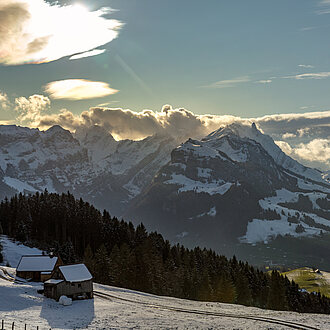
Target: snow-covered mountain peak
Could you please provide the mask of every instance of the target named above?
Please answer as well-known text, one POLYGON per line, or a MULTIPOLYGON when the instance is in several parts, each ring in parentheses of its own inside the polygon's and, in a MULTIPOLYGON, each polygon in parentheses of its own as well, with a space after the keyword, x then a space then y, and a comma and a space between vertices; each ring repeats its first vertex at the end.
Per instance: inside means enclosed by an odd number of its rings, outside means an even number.
POLYGON ((230 139, 234 138, 236 140, 238 139, 236 138, 253 140, 261 145, 274 160, 276 164, 281 166, 291 173, 297 174, 300 176, 314 181, 327 183, 324 176, 319 170, 308 168, 304 166, 285 154, 269 135, 264 134, 258 129, 254 122, 250 125, 243 123, 232 123, 217 130, 211 133, 201 141, 208 142, 217 141, 226 137, 230 139))
POLYGON ((79 127, 76 131, 74 135, 79 141, 82 146, 87 149, 90 158, 94 164, 97 164, 102 167, 107 165, 98 163, 103 160, 111 154, 114 153, 117 147, 118 143, 108 131, 104 128, 97 125, 88 127, 84 126, 79 127))
POLYGON ((82 126, 78 127, 74 135, 78 140, 84 144, 89 144, 96 143, 101 140, 115 141, 115 140, 111 134, 103 127, 98 125, 92 125, 94 126, 85 127, 87 126, 82 126))
POLYGON ((267 135, 262 133, 257 127, 255 123, 250 124, 242 123, 233 123, 228 125, 221 127, 217 130, 211 133, 201 141, 208 141, 221 139, 225 137, 238 139, 247 139, 252 140, 260 144, 268 153, 275 161, 277 164, 282 166, 282 164, 277 161, 280 157, 278 156, 284 154, 280 148, 276 145, 274 141, 271 137, 267 135))

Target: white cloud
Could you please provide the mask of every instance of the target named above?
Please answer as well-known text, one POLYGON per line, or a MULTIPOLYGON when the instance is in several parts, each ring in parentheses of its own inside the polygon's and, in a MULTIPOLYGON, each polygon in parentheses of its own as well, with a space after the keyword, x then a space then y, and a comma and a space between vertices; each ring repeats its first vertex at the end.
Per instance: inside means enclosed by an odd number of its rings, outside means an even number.
POLYGON ((41 95, 33 95, 27 98, 21 97, 15 99, 15 108, 19 113, 17 119, 19 123, 32 127, 47 128, 56 124, 73 131, 82 126, 100 125, 105 128, 118 139, 140 139, 155 134, 169 134, 184 142, 188 137, 201 138, 222 126, 236 122, 248 124, 255 122, 260 130, 272 137, 287 154, 306 165, 320 168, 326 170, 330 168, 329 152, 330 136, 330 111, 271 115, 255 118, 244 118, 227 115, 220 116, 207 114, 199 115, 183 108, 175 109, 168 105, 164 106, 161 111, 144 110, 139 112, 117 108, 94 107, 77 115, 64 108, 58 113, 49 113, 45 112, 50 108, 50 101, 48 97, 41 95))
POLYGON ((290 133, 295 134, 299 139, 303 134, 305 138, 306 137, 313 138, 320 137, 329 138, 330 134, 330 111, 324 111, 320 112, 293 113, 287 114, 279 114, 269 115, 262 117, 250 119, 256 121, 263 130, 277 139, 281 137, 286 133, 290 133), (307 134, 308 129, 308 136, 307 134))
MULTIPOLYGON (((282 139, 284 134, 289 138, 296 139, 298 144, 302 139, 329 138, 330 122, 330 111, 301 113, 283 114, 271 115, 255 118, 244 118, 226 115, 221 116, 217 115, 198 115, 186 109, 173 109, 169 106, 164 106, 161 112, 146 110, 139 112, 117 108, 94 107, 78 116, 76 116, 76 123, 79 122, 84 125, 93 125, 95 124, 108 127, 109 131, 115 134, 121 138, 128 138, 139 139, 156 133, 167 132, 171 134, 180 136, 184 131, 186 135, 193 137, 202 136, 207 134, 223 125, 235 122, 255 123, 267 134, 269 134, 277 140, 282 139)), ((42 121, 40 125, 46 125, 42 121)), ((49 121, 47 124, 52 125, 49 121)))
POLYGON ((294 147, 292 147, 289 143, 282 141, 276 141, 277 144, 286 154, 308 166, 315 167, 323 168, 325 170, 329 170, 330 166, 330 139, 314 139, 306 143, 301 143, 294 147))
POLYGON ((102 97, 114 94, 118 92, 118 90, 111 88, 108 83, 103 82, 99 82, 82 79, 68 79, 48 83, 45 87, 45 91, 49 94, 51 98, 56 99, 67 99, 71 100, 88 99, 102 97))
POLYGON ((286 133, 282 135, 283 140, 284 139, 288 139, 297 137, 296 134, 290 133, 286 133))
POLYGON ((233 116, 196 115, 192 112, 182 108, 178 109, 173 109, 170 105, 165 105, 160 112, 149 110, 145 110, 138 112, 126 109, 116 108, 95 107, 83 112, 79 115, 74 115, 69 112, 65 112, 65 121, 62 123, 63 114, 56 114, 40 117, 39 127, 46 128, 55 124, 62 125, 72 130, 81 125, 91 126, 94 125, 99 125, 107 128, 110 133, 121 139, 140 139, 155 134, 168 134, 178 137, 182 137, 183 140, 189 137, 201 137, 218 128, 222 125, 231 123, 238 120, 243 121, 247 121, 233 116), (72 123, 68 122, 68 118, 72 118, 72 123))
POLYGON ((109 13, 109 8, 102 8, 96 11, 89 11, 84 7, 78 4, 67 6, 62 6, 58 4, 50 4, 44 0, 1 0, 0 5, 0 63, 7 65, 15 65, 27 63, 37 63, 54 61, 63 57, 79 53, 85 53, 93 50, 98 47, 108 43, 118 36, 118 31, 122 25, 119 21, 105 18, 104 15, 109 13))
POLYGON ((308 26, 310 27, 306 27, 300 28, 300 31, 309 31, 319 28, 316 26, 308 26))
POLYGON ((298 67, 309 69, 310 68, 314 68, 314 66, 313 65, 299 64, 298 67))
POLYGON ((48 109, 51 103, 49 98, 45 96, 36 94, 29 97, 28 98, 24 97, 20 97, 15 99, 15 105, 16 105, 15 109, 19 114, 17 120, 22 124, 27 124, 31 126, 36 126, 38 123, 42 114, 42 112, 48 109))
POLYGON ((15 124, 15 121, 13 120, 0 120, 0 125, 11 125, 15 124))
POLYGON ((0 91, 0 109, 7 110, 9 109, 10 103, 8 97, 6 93, 0 91))
POLYGON ((317 12, 316 13, 320 15, 324 14, 328 14, 330 13, 329 4, 330 6, 330 1, 328 0, 320 0, 318 3, 319 7, 321 7, 321 9, 317 10, 317 12))
POLYGON ((94 50, 78 54, 74 55, 69 58, 71 60, 79 59, 94 56, 99 55, 105 52, 107 50, 105 49, 94 49, 94 50))
POLYGON ((312 159, 318 161, 328 163, 330 166, 330 140, 328 139, 315 139, 305 144, 302 143, 298 145, 299 146, 295 149, 295 153, 301 158, 306 160, 310 160, 312 159))
POLYGON ((330 76, 330 72, 321 72, 317 73, 307 73, 295 75, 283 77, 284 78, 294 79, 298 80, 309 79, 322 79, 329 78, 330 76))
POLYGON ((247 76, 242 76, 244 77, 239 77, 232 79, 227 80, 223 80, 204 86, 200 86, 203 88, 215 88, 213 89, 228 88, 234 87, 237 85, 242 83, 246 83, 251 81, 249 77, 247 76))
POLYGON ((34 125, 30 125, 28 126, 35 127, 44 128, 48 128, 54 125, 59 125, 71 131, 75 131, 78 126, 83 125, 83 122, 80 116, 75 115, 71 112, 66 109, 62 109, 59 113, 53 114, 46 114, 41 115, 37 118, 37 122, 34 123, 34 125))
POLYGON ((262 84, 267 84, 272 83, 272 80, 270 79, 266 79, 268 80, 260 80, 256 82, 262 84))
POLYGON ((275 141, 275 142, 282 150, 282 151, 288 155, 292 156, 292 148, 289 143, 288 143, 284 141, 275 141))

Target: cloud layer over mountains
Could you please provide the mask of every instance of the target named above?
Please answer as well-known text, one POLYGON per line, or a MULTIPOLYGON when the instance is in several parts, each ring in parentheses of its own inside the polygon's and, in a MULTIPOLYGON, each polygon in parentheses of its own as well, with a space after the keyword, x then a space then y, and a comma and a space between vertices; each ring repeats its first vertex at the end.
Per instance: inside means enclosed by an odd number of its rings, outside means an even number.
POLYGON ((49 114, 48 110, 51 106, 50 98, 40 95, 33 95, 28 98, 22 97, 17 98, 11 104, 6 94, 0 92, 0 107, 14 109, 17 113, 16 121, 25 126, 36 127, 45 129, 53 125, 59 125, 74 132, 78 127, 98 125, 103 127, 117 139, 140 139, 155 134, 170 134, 183 143, 189 137, 200 138, 217 129, 221 126, 236 122, 250 124, 254 121, 264 133, 272 136, 279 146, 289 155, 306 165, 326 170, 330 170, 330 111, 301 113, 297 114, 283 114, 269 115, 257 118, 244 118, 228 115, 211 115, 207 114, 199 115, 183 108, 174 109, 169 105, 164 105, 161 111, 145 110, 139 112, 117 108, 94 107, 77 115, 66 109, 62 109, 59 113, 49 114))
POLYGON ((97 125, 105 127, 116 139, 140 139, 153 134, 169 134, 183 140, 189 137, 199 138, 206 135, 224 125, 236 122, 240 122, 250 124, 254 121, 262 131, 270 135, 287 154, 309 166, 316 167, 326 170, 330 170, 330 111, 305 113, 301 114, 284 114, 272 115, 256 118, 243 118, 226 115, 199 115, 182 108, 174 110, 171 106, 165 105, 160 112, 149 110, 145 110, 141 112, 136 112, 129 110, 94 107, 78 116, 65 109, 60 113, 41 117, 37 126, 46 128, 56 123, 74 131, 80 125, 88 126, 97 125))

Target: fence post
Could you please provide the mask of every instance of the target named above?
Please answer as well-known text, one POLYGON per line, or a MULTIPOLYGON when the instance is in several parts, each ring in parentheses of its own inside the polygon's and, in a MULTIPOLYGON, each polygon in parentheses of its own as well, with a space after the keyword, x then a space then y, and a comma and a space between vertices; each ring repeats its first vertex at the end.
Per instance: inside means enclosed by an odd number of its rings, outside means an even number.
POLYGON ((14 330, 14 322, 12 322, 12 330, 14 330))
POLYGON ((2 325, 1 330, 4 330, 4 320, 2 320, 2 325))
POLYGON ((27 326, 26 323, 24 329, 27 330, 27 326))

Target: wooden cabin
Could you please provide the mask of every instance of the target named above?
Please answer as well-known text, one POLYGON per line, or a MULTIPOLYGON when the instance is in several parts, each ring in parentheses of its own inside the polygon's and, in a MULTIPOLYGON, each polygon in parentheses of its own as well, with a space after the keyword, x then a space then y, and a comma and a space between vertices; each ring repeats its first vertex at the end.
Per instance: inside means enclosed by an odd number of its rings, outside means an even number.
POLYGON ((30 280, 38 282, 42 281, 43 282, 51 278, 53 270, 57 267, 63 265, 62 261, 59 257, 48 255, 26 255, 22 256, 17 267, 16 271, 16 275, 19 277, 30 280))
POLYGON ((52 278, 44 282, 44 294, 46 297, 54 299, 58 301, 61 296, 66 296, 73 299, 89 299, 93 298, 93 286, 92 275, 84 264, 77 264, 71 265, 61 266, 57 267, 53 273, 52 278))

